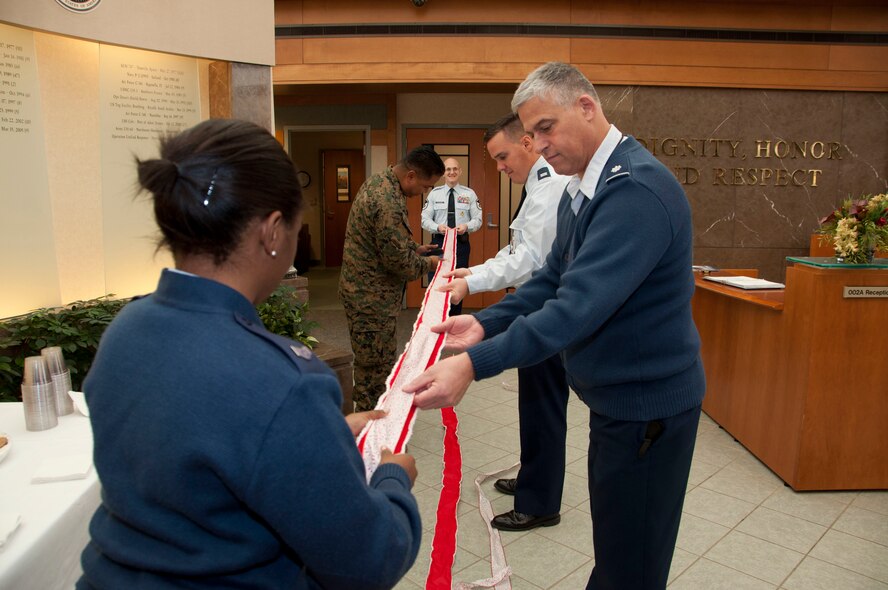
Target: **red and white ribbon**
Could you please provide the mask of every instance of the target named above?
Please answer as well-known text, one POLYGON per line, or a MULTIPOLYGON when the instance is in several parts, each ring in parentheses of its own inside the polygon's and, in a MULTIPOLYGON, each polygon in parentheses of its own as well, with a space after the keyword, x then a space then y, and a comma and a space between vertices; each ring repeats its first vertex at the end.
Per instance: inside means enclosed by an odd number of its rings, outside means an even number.
POLYGON ((489 500, 482 491, 481 484, 490 479, 499 478, 521 465, 518 463, 495 472, 478 474, 474 482, 479 502, 479 512, 487 527, 490 547, 491 576, 485 579, 469 582, 460 582, 453 584, 453 590, 468 590, 482 588, 493 588, 497 590, 508 590, 512 588, 510 578, 512 572, 507 562, 499 531, 493 528, 491 522, 494 516, 492 506, 489 500))
POLYGON ((405 393, 402 388, 437 361, 445 343, 446 335, 431 333, 430 327, 446 320, 449 314, 449 293, 439 292, 436 287, 449 281, 439 276, 445 272, 452 270, 455 266, 455 254, 456 232, 451 229, 445 233, 442 256, 433 279, 426 291, 411 337, 387 379, 387 388, 375 407, 387 411, 387 416, 383 419, 370 421, 356 439, 364 460, 368 481, 379 464, 382 447, 388 448, 394 453, 402 453, 411 435, 417 409, 413 404, 414 395, 405 393))
MULTIPOLYGON (((430 327, 446 320, 449 315, 450 294, 439 292, 436 288, 452 280, 440 277, 443 273, 454 269, 456 260, 456 231, 450 228, 444 236, 443 253, 435 274, 427 289, 410 339, 387 380, 387 390, 380 398, 375 408, 387 411, 386 418, 369 422, 356 439, 364 461, 368 481, 379 464, 383 446, 395 453, 403 452, 411 436, 417 409, 413 404, 413 395, 403 392, 402 387, 439 360, 447 335, 431 333, 430 327)), ((458 417, 453 408, 443 408, 441 412, 444 427, 442 489, 439 497, 429 570, 426 581, 426 590, 442 590, 478 588, 492 588, 503 590, 511 588, 509 578, 511 571, 506 562, 499 533, 491 528, 489 522, 493 516, 490 504, 481 491, 480 484, 487 475, 479 476, 475 482, 481 506, 482 517, 487 521, 491 542, 491 578, 470 583, 453 583, 452 570, 455 553, 458 528, 457 509, 460 497, 462 474, 462 465, 458 434, 458 417)))

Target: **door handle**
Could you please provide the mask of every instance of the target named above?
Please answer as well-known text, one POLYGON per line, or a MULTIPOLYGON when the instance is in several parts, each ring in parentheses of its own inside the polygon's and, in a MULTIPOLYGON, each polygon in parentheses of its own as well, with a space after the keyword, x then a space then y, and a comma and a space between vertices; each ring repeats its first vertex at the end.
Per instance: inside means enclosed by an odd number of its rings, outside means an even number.
POLYGON ((499 228, 498 224, 494 224, 493 221, 493 214, 489 212, 488 216, 487 227, 490 228, 499 228))

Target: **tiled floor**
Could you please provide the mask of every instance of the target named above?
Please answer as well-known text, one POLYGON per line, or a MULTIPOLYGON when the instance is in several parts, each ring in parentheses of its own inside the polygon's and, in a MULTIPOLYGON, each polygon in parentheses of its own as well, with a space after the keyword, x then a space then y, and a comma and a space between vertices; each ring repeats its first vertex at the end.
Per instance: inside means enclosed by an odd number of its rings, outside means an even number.
MULTIPOLYGON (((813 590, 888 589, 888 492, 794 492, 705 415, 701 419, 681 527, 669 579, 672 589, 786 589, 813 590)), ((560 525, 524 533, 501 533, 515 589, 583 589, 594 564, 586 473, 587 409, 574 395, 568 407, 567 472, 560 525)), ((473 483, 477 475, 514 465, 518 457, 517 395, 509 384, 517 379, 513 370, 496 378, 474 383, 457 410, 464 468, 454 580, 469 582, 490 576, 488 534, 478 510, 478 500, 473 483)), ((442 431, 439 411, 420 412, 409 450, 417 459, 419 474, 414 491, 421 510, 425 534, 417 563, 397 588, 403 590, 424 587, 441 477, 442 431)), ((512 509, 512 498, 494 491, 491 479, 482 487, 497 513, 512 509)))
MULTIPOLYGON (((680 532, 669 578, 671 589, 715 590, 724 589, 848 590, 888 589, 888 492, 794 492, 705 415, 701 419, 680 532)), ((522 533, 501 533, 507 560, 513 571, 512 585, 515 590, 553 589, 568 590, 584 588, 594 563, 586 476, 587 408, 573 395, 568 409, 567 470, 560 525, 522 533)), ((498 377, 474 383, 457 409, 464 468, 459 514, 458 546, 453 570, 455 581, 473 581, 490 576, 487 530, 481 518, 473 483, 476 475, 509 467, 518 460, 518 420, 514 370, 498 377)), ((438 411, 420 412, 409 447, 420 472, 414 489, 424 522, 424 536, 418 560, 397 588, 405 590, 424 587, 442 469, 442 428, 438 411)), ((309 293, 323 308, 322 332, 342 341, 344 324, 328 294, 320 293, 320 286, 329 282, 329 275, 317 271, 315 285, 309 272, 309 293)), ((497 514, 512 508, 512 498, 495 492, 490 480, 483 489, 497 514)), ((402 314, 399 332, 408 334, 416 311, 402 314)))

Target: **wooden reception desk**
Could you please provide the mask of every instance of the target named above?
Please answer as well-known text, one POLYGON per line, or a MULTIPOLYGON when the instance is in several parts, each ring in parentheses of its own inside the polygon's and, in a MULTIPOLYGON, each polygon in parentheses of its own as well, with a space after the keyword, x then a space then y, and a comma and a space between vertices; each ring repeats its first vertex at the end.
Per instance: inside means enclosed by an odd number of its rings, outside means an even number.
MULTIPOLYGON (((845 287, 870 287, 870 294, 888 288, 888 262, 866 268, 813 266, 811 260, 825 265, 826 259, 809 259, 808 264, 789 258, 784 290, 750 291, 709 282, 698 273, 692 310, 702 341, 702 353, 708 387, 702 409, 795 490, 888 489, 888 297, 845 298, 845 287)), ((737 270, 714 273, 756 276, 756 271, 737 270)))

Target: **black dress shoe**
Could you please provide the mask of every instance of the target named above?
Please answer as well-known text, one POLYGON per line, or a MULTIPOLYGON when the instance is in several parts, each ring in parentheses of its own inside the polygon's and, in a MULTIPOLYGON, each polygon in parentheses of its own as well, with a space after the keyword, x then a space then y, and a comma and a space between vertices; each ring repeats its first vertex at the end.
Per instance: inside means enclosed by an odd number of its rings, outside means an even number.
POLYGON ((547 527, 556 525, 560 523, 560 514, 541 515, 541 516, 525 514, 513 510, 496 516, 491 520, 491 525, 497 529, 507 531, 523 531, 532 529, 543 526, 547 527))
POLYGON ((494 488, 498 491, 504 494, 511 495, 515 495, 516 491, 517 483, 517 478, 512 478, 510 479, 500 479, 496 480, 494 484, 494 488))

